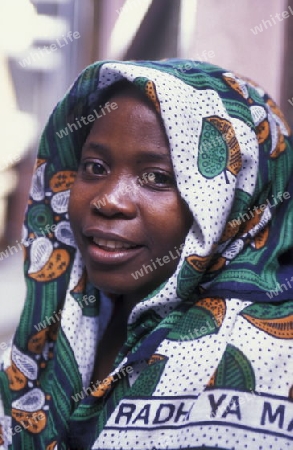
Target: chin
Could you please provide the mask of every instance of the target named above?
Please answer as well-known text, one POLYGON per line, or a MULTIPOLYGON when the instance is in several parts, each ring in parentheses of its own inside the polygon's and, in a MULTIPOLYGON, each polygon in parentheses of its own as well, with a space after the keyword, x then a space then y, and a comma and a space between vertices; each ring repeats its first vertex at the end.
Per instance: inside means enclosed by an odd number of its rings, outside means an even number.
POLYGON ((138 286, 131 286, 130 284, 126 283, 125 282, 125 277, 123 281, 124 282, 116 281, 118 280, 114 280, 111 282, 107 282, 104 278, 100 279, 95 276, 91 277, 89 273, 89 279, 92 284, 100 291, 115 295, 123 295, 132 294, 137 291, 138 286))
POLYGON ((152 286, 149 282, 142 285, 133 284, 134 280, 130 280, 132 283, 126 283, 125 276, 122 282, 116 280, 112 282, 105 282, 105 280, 97 279, 97 277, 89 277, 90 282, 100 291, 110 295, 117 296, 122 296, 126 298, 131 298, 134 304, 138 302, 149 295, 159 284, 152 286))

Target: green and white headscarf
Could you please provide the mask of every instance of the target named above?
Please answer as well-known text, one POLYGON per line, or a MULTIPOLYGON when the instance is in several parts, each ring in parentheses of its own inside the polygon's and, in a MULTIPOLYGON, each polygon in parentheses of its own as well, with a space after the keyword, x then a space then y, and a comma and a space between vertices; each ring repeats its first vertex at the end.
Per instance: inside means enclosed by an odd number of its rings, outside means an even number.
POLYGON ((274 102, 262 89, 247 79, 212 65, 184 60, 167 60, 160 62, 98 62, 85 69, 52 114, 42 136, 32 183, 23 232, 25 251, 24 269, 27 286, 27 299, 11 350, 5 354, 0 375, 0 450, 73 450, 214 449, 285 450, 293 447, 293 265, 285 262, 284 254, 293 247, 293 154, 291 132, 282 114, 274 102), (68 218, 68 200, 77 169, 85 133, 84 127, 73 127, 77 120, 92 111, 108 86, 123 78, 133 83, 151 99, 162 118, 167 133, 178 190, 193 214, 194 222, 187 236, 180 256, 170 247, 178 261, 176 272, 155 291, 135 306, 129 318, 127 339, 118 355, 112 373, 97 387, 90 383, 97 345, 109 319, 109 299, 89 283, 81 256, 76 246, 68 218))

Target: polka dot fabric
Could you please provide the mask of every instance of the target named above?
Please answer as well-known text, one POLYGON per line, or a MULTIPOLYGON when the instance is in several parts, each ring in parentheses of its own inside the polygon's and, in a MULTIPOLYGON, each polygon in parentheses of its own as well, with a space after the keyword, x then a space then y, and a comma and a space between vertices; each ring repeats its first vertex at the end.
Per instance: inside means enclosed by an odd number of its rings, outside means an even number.
POLYGON ((61 450, 77 449, 90 450, 194 449, 264 449, 285 450, 293 447, 293 368, 292 364, 293 314, 293 266, 280 264, 279 256, 293 247, 292 167, 293 157, 291 132, 282 113, 272 99, 251 80, 209 64, 183 60, 129 62, 110 61, 98 62, 85 69, 53 112, 43 133, 35 167, 23 231, 26 243, 25 268, 27 296, 20 323, 14 338, 11 351, 5 353, 0 375, 0 450, 30 449, 61 450), (67 207, 86 132, 82 128, 60 139, 57 133, 99 105, 105 88, 122 79, 127 79, 150 98, 162 118, 170 146, 170 152, 179 193, 186 202, 194 218, 173 275, 134 307, 129 317, 127 338, 118 355, 112 372, 95 390, 91 381, 98 344, 110 319, 112 300, 91 285, 70 227, 67 207))

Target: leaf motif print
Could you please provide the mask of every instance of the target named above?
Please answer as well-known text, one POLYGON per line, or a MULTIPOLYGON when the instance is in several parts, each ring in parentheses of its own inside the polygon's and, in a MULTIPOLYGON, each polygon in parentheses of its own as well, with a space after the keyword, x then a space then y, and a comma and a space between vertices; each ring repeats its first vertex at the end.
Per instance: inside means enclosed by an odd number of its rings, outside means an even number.
POLYGON ((231 124, 228 120, 215 116, 211 116, 203 120, 202 130, 199 145, 198 167, 199 167, 200 174, 209 179, 214 178, 219 175, 224 171, 228 170, 235 176, 238 174, 241 168, 241 158, 240 147, 233 128, 231 124))

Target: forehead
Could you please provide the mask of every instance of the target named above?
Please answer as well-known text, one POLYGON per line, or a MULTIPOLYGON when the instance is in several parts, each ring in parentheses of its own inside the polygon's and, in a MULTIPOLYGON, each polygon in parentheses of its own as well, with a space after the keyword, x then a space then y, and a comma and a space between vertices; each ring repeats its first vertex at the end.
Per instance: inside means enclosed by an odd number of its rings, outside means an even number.
POLYGON ((136 88, 132 87, 126 87, 125 89, 112 93, 99 111, 84 145, 85 148, 91 147, 93 150, 96 143, 105 144, 120 144, 121 148, 125 145, 133 144, 140 148, 166 148, 169 154, 169 144, 163 123, 153 104, 136 88), (114 104, 114 110, 110 107, 114 104))
POLYGON ((146 94, 140 87, 125 79, 123 79, 109 86, 102 91, 99 102, 99 106, 105 104, 107 100, 112 99, 114 96, 119 97, 129 97, 136 98, 147 104, 153 109, 155 105, 146 94))

